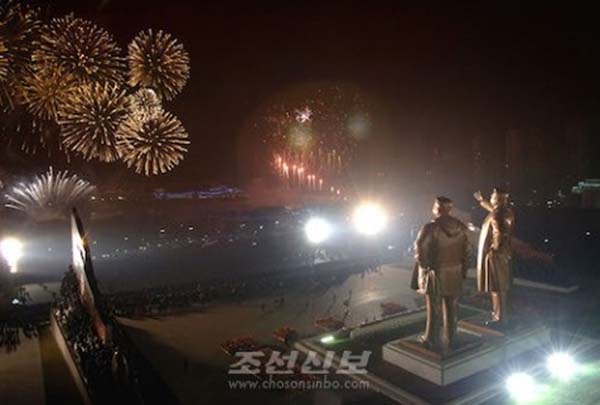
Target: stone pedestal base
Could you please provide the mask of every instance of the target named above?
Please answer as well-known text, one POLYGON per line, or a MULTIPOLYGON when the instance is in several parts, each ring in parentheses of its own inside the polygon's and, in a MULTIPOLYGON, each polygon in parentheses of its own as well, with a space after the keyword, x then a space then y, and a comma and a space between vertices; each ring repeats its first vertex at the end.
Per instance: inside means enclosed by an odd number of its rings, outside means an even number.
POLYGON ((384 345, 382 349, 383 360, 433 383, 442 386, 448 385, 477 373, 495 366, 513 357, 545 344, 549 339, 549 332, 544 326, 532 326, 528 328, 518 328, 503 335, 496 333, 487 333, 483 330, 476 332, 470 329, 466 330, 461 327, 457 336, 457 348, 446 357, 426 349, 417 342, 418 335, 392 341, 384 345))

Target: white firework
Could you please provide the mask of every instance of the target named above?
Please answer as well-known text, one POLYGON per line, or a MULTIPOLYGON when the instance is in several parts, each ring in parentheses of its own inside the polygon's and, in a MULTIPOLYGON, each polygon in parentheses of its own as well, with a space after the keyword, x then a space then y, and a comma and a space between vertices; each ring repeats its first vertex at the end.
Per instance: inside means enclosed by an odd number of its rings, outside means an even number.
POLYGON ((305 123, 311 121, 312 115, 312 111, 308 106, 300 110, 296 110, 296 121, 300 123, 305 123))
POLYGON ((87 181, 80 178, 76 175, 70 175, 68 171, 59 171, 55 173, 51 166, 47 172, 34 178, 30 183, 20 183, 11 189, 5 196, 6 201, 5 207, 25 212, 36 219, 53 219, 62 217, 73 205, 81 202, 89 198, 96 189, 96 188, 87 181))

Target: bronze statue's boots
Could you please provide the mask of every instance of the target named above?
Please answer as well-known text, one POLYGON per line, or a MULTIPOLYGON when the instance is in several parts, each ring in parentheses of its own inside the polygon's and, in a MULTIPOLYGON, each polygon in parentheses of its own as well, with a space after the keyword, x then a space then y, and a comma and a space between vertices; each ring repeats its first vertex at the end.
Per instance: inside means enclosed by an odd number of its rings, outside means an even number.
POLYGON ((491 292, 490 296, 492 303, 492 308, 491 319, 485 323, 486 325, 498 329, 505 329, 508 325, 508 301, 506 292, 491 292))
POLYGON ((418 337, 418 341, 425 349, 429 350, 433 350, 434 346, 434 344, 430 342, 426 336, 424 335, 422 335, 418 337))

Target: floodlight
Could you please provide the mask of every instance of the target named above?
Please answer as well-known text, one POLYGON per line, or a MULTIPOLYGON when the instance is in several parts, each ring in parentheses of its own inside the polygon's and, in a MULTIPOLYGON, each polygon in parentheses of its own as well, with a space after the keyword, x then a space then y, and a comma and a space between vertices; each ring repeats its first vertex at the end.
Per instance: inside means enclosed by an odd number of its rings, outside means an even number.
POLYGON ((330 344, 334 342, 335 341, 335 337, 334 336, 330 334, 331 335, 326 335, 321 338, 320 341, 321 343, 326 344, 330 344))
POLYGON ((506 380, 506 388, 512 398, 517 402, 528 402, 533 400, 539 390, 535 380, 528 374, 521 372, 517 372, 510 375, 506 380))
POLYGON ((354 226, 357 232, 370 236, 380 233, 387 225, 387 215, 384 209, 378 204, 370 202, 360 204, 354 211, 352 220, 353 219, 354 226))
POLYGON ((333 229, 329 222, 321 218, 311 218, 305 225, 304 229, 306 237, 310 243, 317 244, 321 243, 327 240, 331 236, 333 229))
POLYGON ((0 252, 8 265, 12 274, 17 272, 18 261, 22 258, 23 254, 23 246, 22 242, 15 238, 9 237, 4 239, 0 243, 0 252))
POLYGON ((548 356, 546 363, 547 368, 551 375, 556 378, 562 381, 567 381, 571 379, 577 372, 578 366, 572 356, 567 353, 563 352, 557 352, 548 356))

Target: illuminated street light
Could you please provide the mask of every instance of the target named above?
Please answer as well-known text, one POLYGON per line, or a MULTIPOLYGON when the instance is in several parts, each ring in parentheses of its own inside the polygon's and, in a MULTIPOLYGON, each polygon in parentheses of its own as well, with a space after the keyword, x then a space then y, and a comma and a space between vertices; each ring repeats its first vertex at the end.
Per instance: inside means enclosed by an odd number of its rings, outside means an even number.
POLYGON ((368 202, 370 203, 363 203, 356 208, 353 214, 353 221, 355 229, 360 233, 370 236, 380 233, 387 225, 387 216, 383 208, 379 204, 368 202))
POLYGON ((535 399, 539 391, 539 387, 533 378, 528 374, 521 372, 517 372, 510 375, 506 380, 506 388, 510 395, 517 403, 528 402, 535 399))
POLYGON ((18 239, 14 238, 5 238, 0 244, 0 252, 8 265, 11 273, 16 273, 18 266, 18 261, 22 258, 23 254, 23 244, 18 239))
POLYGON ((568 353, 562 352, 558 352, 550 355, 547 359, 546 364, 547 368, 551 375, 559 380, 563 381, 567 381, 571 379, 577 372, 578 366, 574 359, 568 353))
POLYGON ((331 235, 333 230, 331 225, 325 220, 321 218, 311 218, 305 225, 305 233, 307 238, 310 243, 317 244, 321 243, 327 240, 331 235))

